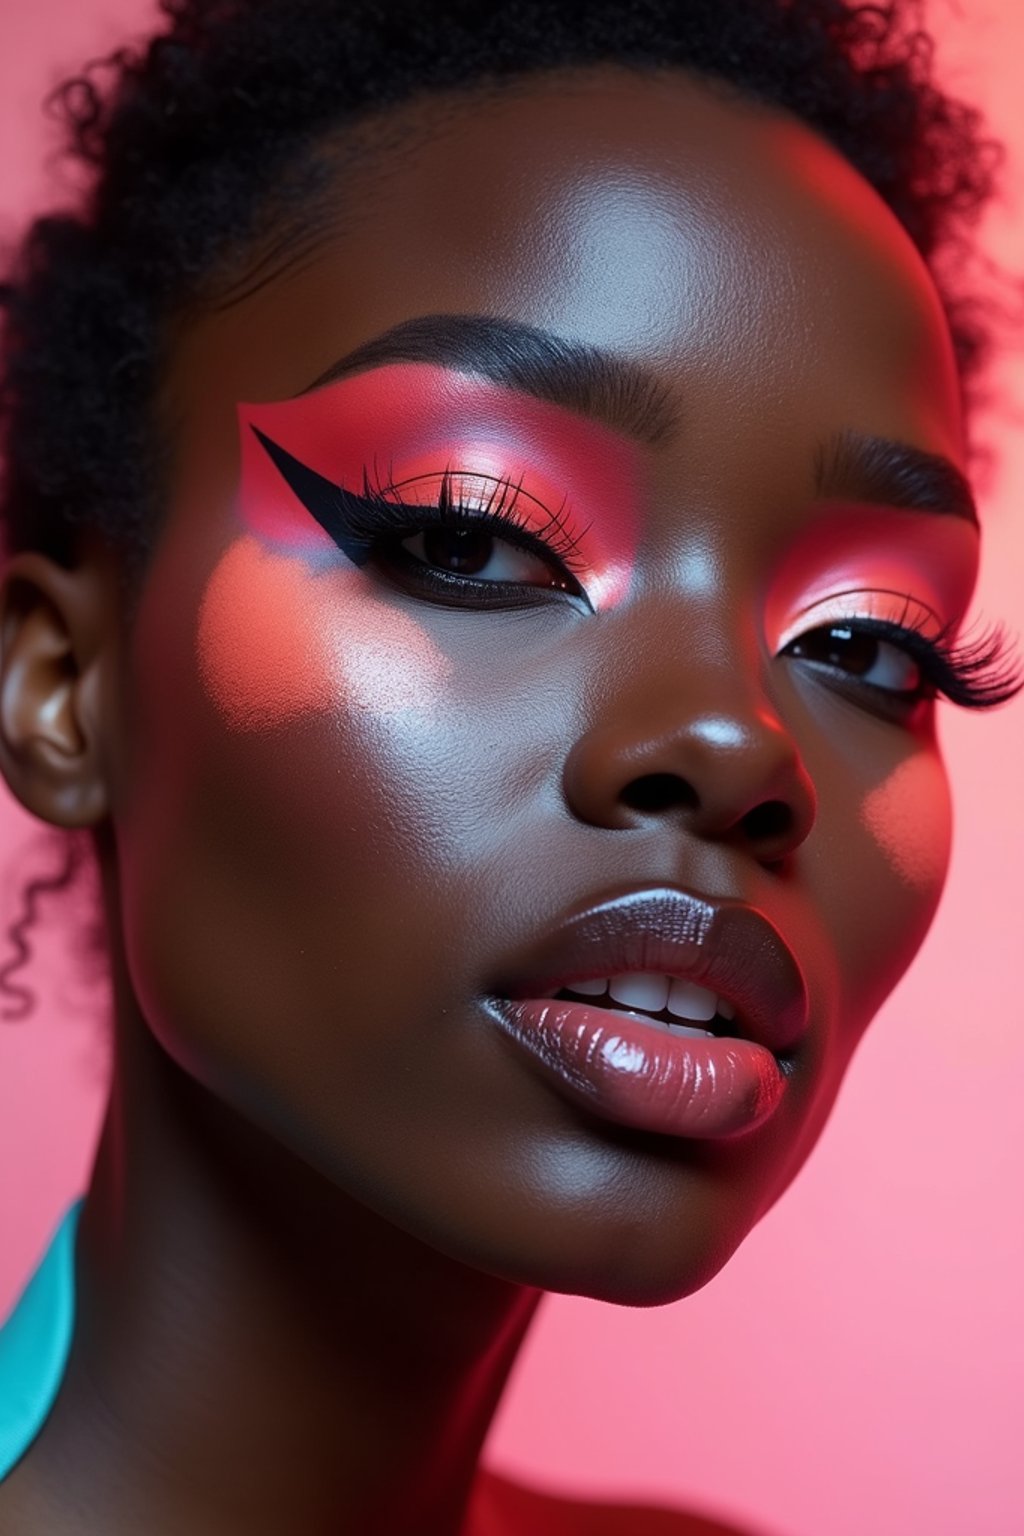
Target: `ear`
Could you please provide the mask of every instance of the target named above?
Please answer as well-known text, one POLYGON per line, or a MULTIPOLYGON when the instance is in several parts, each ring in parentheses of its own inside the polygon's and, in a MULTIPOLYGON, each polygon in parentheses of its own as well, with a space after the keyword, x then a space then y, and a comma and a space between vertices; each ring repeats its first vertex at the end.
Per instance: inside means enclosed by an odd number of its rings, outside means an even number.
POLYGON ((105 763, 109 755, 103 702, 113 696, 109 674, 115 654, 118 607, 113 559, 92 556, 71 570, 37 551, 24 551, 12 556, 0 571, 0 771, 17 800, 33 815, 56 826, 75 828, 96 825, 110 813, 105 763))

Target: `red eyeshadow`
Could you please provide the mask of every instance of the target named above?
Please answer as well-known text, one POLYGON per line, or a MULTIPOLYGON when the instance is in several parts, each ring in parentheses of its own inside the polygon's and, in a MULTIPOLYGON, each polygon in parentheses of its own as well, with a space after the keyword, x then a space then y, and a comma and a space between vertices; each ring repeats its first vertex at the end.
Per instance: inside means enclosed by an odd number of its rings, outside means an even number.
MULTIPOLYGON (((242 453, 241 516, 250 530, 270 542, 309 556, 337 554, 334 543, 289 490, 253 432, 253 425, 319 474, 359 494, 365 472, 380 489, 419 476, 432 477, 445 471, 504 479, 523 486, 516 508, 517 519, 540 536, 556 512, 580 535, 579 565, 573 569, 597 609, 616 605, 626 596, 635 563, 639 521, 640 449, 624 437, 576 413, 475 376, 427 364, 397 364, 374 368, 290 401, 239 406, 242 453)), ((401 500, 428 501, 436 481, 403 489, 401 500)))
MULTIPOLYGON (((963 621, 976 583, 979 555, 979 531, 963 518, 866 504, 830 503, 818 508, 814 521, 783 554, 771 578, 765 610, 766 641, 774 651, 803 613, 829 598, 844 594, 895 593, 899 604, 906 596, 930 611, 936 629, 963 621)), ((857 611, 856 600, 851 602, 851 615, 857 611)))

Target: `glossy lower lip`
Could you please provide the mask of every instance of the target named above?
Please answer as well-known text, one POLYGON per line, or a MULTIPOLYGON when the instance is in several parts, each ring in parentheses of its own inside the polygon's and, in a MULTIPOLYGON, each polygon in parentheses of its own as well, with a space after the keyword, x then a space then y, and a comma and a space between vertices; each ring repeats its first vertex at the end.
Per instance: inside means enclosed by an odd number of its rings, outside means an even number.
POLYGON ((619 1125, 684 1138, 720 1138, 739 1135, 761 1125, 776 1110, 785 1093, 786 1079, 773 1052, 749 1040, 729 1037, 692 1038, 654 1029, 637 1018, 605 1008, 551 998, 508 999, 489 997, 485 1009, 553 1087, 573 1103, 619 1125))

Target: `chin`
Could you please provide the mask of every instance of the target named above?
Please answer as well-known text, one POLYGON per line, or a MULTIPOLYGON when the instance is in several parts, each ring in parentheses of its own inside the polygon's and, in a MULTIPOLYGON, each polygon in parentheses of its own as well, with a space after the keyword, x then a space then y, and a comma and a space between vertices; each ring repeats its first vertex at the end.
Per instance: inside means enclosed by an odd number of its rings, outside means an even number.
POLYGON ((723 1269, 748 1235, 746 1230, 717 1234, 715 1240, 692 1246, 677 1242, 675 1253, 664 1251, 664 1245, 645 1242, 641 1233, 628 1251, 607 1252, 585 1263, 577 1255, 561 1264, 549 1262, 534 1266, 534 1284, 547 1292, 585 1297, 592 1300, 632 1308, 655 1308, 675 1303, 701 1290, 723 1269))
POLYGON ((657 1307, 676 1302, 702 1289, 722 1270, 756 1224, 760 1214, 752 1190, 729 1188, 723 1183, 702 1189, 666 1192, 663 1182, 655 1177, 647 1204, 604 1189, 604 1198, 574 1201, 571 1210, 550 1205, 540 1212, 535 1204, 515 1213, 505 1202, 497 1230, 419 1233, 450 1258, 512 1284, 629 1307, 657 1307))

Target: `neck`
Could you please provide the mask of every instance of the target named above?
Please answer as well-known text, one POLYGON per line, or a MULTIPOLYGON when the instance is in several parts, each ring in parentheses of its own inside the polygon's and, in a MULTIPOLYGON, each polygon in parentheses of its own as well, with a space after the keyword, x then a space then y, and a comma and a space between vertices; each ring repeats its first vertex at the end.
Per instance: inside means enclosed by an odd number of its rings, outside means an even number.
POLYGON ((147 1510, 146 1529, 266 1533, 351 1529, 394 1536, 457 1536, 465 1531, 481 1445, 541 1293, 457 1265, 351 1198, 191 1080, 159 1047, 141 1019, 118 1011, 117 1069, 79 1230, 75 1335, 64 1384, 31 1461, 46 1485, 66 1489, 76 1531, 137 1529, 132 1511, 147 1510))

